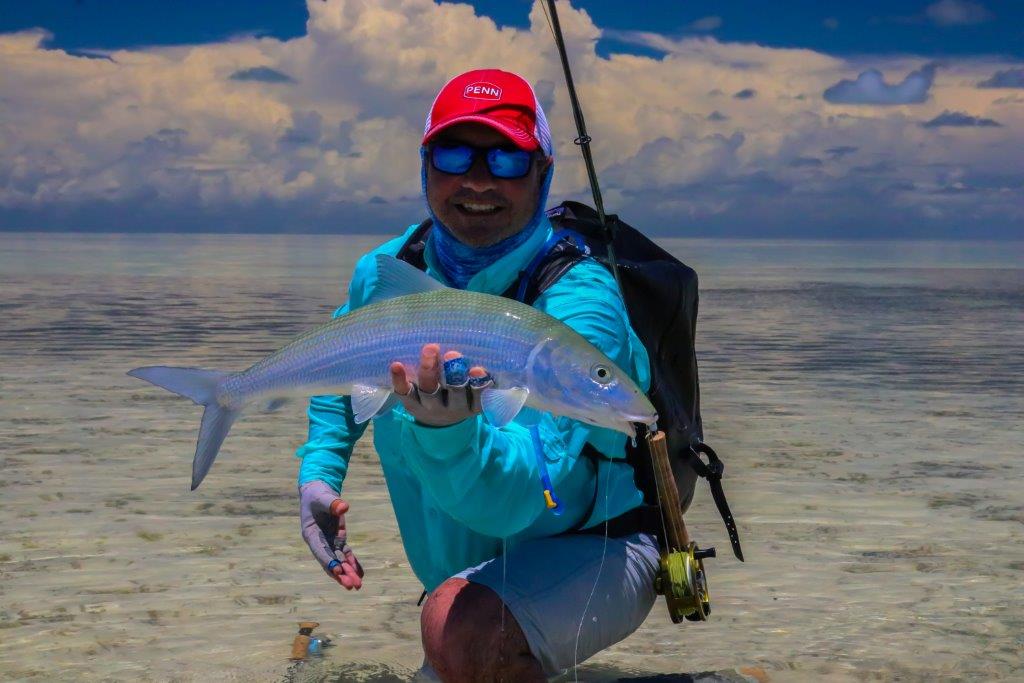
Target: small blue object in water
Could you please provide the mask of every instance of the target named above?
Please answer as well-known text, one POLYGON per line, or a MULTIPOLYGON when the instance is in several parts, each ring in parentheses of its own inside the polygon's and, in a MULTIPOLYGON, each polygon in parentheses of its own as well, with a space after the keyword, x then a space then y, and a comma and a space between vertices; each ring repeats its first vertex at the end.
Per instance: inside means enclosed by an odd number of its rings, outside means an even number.
POLYGON ((319 655, 323 654, 322 650, 324 643, 320 638, 316 637, 312 637, 309 641, 308 649, 307 650, 309 655, 319 655))

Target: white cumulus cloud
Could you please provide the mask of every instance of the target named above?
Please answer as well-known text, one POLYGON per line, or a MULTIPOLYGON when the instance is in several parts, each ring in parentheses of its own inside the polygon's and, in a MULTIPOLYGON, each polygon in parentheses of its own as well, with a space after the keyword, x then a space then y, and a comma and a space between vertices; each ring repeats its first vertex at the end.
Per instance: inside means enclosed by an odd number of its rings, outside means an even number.
MULTIPOLYGON (((559 61, 541 5, 534 2, 528 28, 500 27, 467 5, 418 0, 309 0, 306 35, 288 40, 246 37, 210 44, 111 51, 97 60, 50 48, 42 30, 0 35, 0 227, 37 227, 343 230, 395 232, 423 216, 417 151, 427 108, 446 79, 469 68, 498 67, 521 73, 535 85, 553 127, 557 158, 552 200, 589 195, 559 61)), ((1020 231, 1024 216, 1018 197, 1023 177, 1014 153, 1024 138, 1024 109, 996 103, 1005 93, 976 84, 1015 65, 994 59, 963 60, 926 74, 926 60, 911 57, 847 60, 809 50, 723 42, 708 36, 676 38, 654 33, 612 31, 597 25, 584 9, 559 3, 561 22, 610 210, 654 232, 689 234, 701 230, 743 234, 848 234, 852 224, 865 234, 918 230, 921 220, 946 232, 996 225, 1020 231), (825 99, 821 93, 847 76, 868 71, 928 75, 927 100, 913 106, 825 99), (610 36, 656 49, 662 56, 598 55, 597 42, 610 36), (921 125, 948 110, 1003 124, 982 129, 921 125), (972 191, 942 192, 953 181, 972 191), (943 223, 925 213, 940 207, 943 223), (757 97, 714 96, 746 92, 757 97)))

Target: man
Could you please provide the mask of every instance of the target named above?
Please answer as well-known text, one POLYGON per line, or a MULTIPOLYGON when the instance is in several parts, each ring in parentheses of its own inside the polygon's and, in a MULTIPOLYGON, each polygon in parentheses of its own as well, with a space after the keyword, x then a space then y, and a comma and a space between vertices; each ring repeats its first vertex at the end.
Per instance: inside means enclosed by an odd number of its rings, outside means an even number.
MULTIPOLYGON (((642 623, 654 602, 653 579, 659 561, 655 537, 614 522, 643 502, 625 457, 625 435, 545 413, 539 426, 545 466, 562 505, 556 515, 545 504, 530 428, 515 421, 496 429, 481 416, 479 394, 490 386, 486 368, 467 365, 459 351, 425 343, 417 369, 394 363, 386 369, 401 403, 375 419, 374 438, 410 564, 429 595, 420 618, 426 662, 444 681, 539 680, 555 675, 629 635, 642 623), (580 455, 586 441, 601 453, 600 459, 580 455), (610 520, 611 538, 605 539, 605 522, 610 520), (470 390, 448 388, 468 382, 470 390)), ((428 274, 450 286, 494 294, 505 292, 553 233, 544 209, 553 173, 553 149, 544 114, 530 85, 518 75, 498 70, 475 70, 455 77, 442 88, 429 112, 421 149, 423 188, 433 225, 423 251, 428 274)), ((297 451, 303 536, 323 568, 345 589, 360 589, 364 573, 347 541, 346 504, 339 497, 351 452, 365 425, 356 425, 348 396, 319 396, 311 399, 309 441, 297 451)), ((533 305, 573 327, 647 390, 650 362, 644 347, 633 332, 612 276, 597 262, 585 258, 549 287, 533 305)), ((342 313, 362 305, 376 278, 375 255, 397 255, 416 225, 383 245, 358 261, 342 313)))

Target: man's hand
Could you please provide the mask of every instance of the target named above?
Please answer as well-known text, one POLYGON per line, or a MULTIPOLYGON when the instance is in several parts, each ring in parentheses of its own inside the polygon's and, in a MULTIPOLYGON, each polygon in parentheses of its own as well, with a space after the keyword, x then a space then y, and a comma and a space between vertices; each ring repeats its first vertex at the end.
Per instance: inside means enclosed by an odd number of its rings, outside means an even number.
POLYGON ((300 510, 302 535, 314 556, 331 577, 348 590, 361 588, 364 571, 354 554, 347 544, 347 532, 345 522, 345 514, 350 506, 338 497, 332 488, 323 481, 312 481, 300 487, 300 510))
POLYGON ((440 358, 440 347, 436 342, 422 346, 419 367, 413 372, 398 361, 389 366, 394 392, 401 400, 406 411, 422 424, 433 426, 445 426, 457 423, 481 412, 480 393, 494 384, 484 367, 475 366, 467 371, 465 360, 458 351, 450 350, 445 353, 443 367, 440 358))

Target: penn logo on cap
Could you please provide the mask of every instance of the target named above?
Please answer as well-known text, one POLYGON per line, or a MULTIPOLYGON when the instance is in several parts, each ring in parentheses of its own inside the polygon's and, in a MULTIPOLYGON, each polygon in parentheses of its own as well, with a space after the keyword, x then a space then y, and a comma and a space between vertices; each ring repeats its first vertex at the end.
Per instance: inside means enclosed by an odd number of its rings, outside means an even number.
POLYGON ((494 84, 483 82, 477 82, 467 85, 464 89, 463 96, 472 99, 493 100, 495 101, 501 99, 502 89, 494 84))

